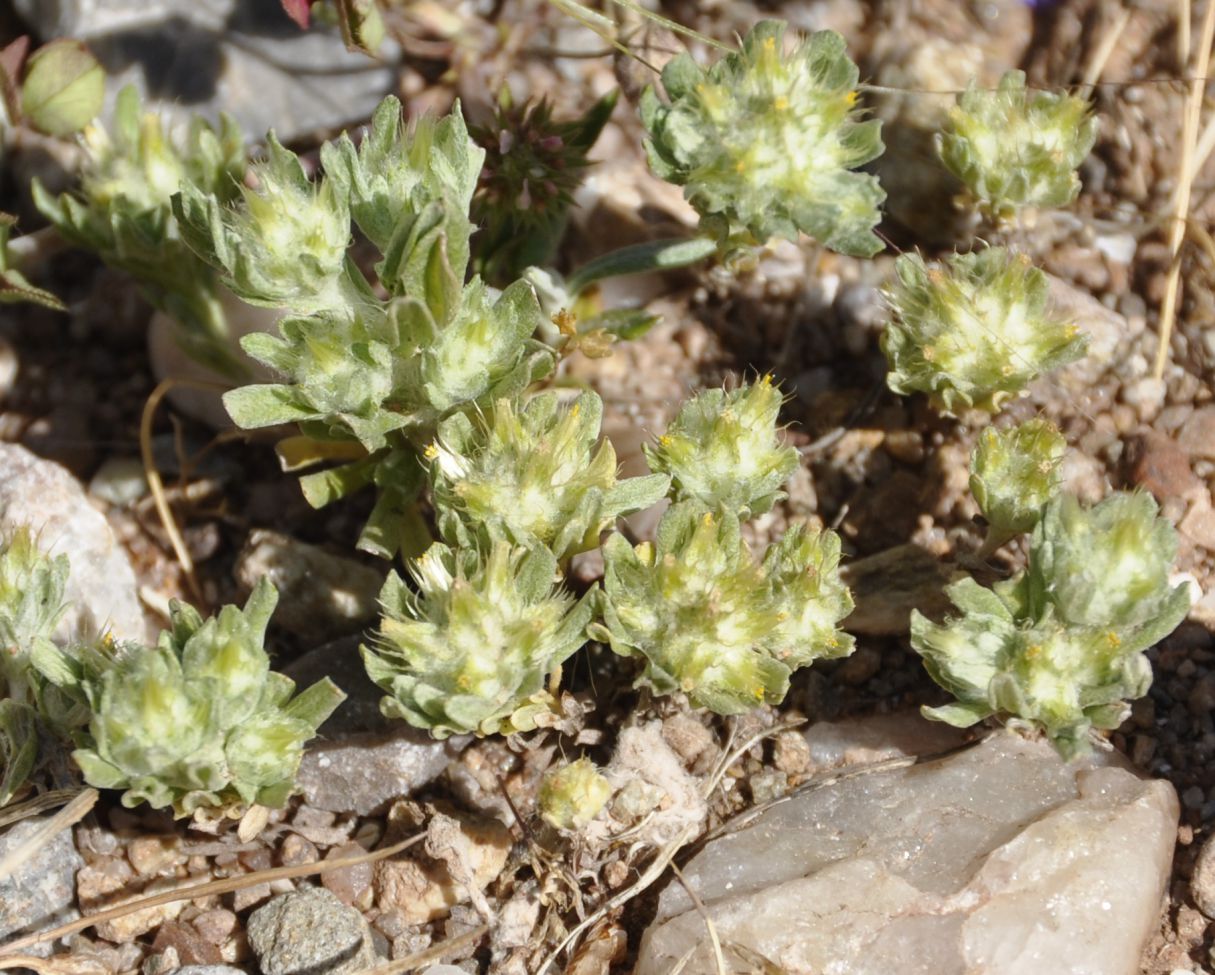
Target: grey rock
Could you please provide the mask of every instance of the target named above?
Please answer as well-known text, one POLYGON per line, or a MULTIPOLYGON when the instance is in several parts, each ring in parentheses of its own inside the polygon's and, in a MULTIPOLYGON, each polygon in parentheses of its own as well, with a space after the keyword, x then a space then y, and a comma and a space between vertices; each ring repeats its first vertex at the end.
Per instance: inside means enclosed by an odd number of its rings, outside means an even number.
POLYGON ((373 967, 379 960, 374 948, 370 928, 360 912, 341 903, 333 893, 323 888, 308 887, 277 896, 250 915, 247 925, 248 942, 264 975, 347 975, 373 967))
POLYGON ((167 21, 175 17, 185 16, 218 29, 230 15, 236 4, 236 0, 123 0, 14 0, 14 6, 19 15, 42 37, 73 36, 86 39, 167 21))
POLYGON ((70 609, 59 627, 58 636, 91 639, 106 630, 119 640, 144 640, 148 632, 139 600, 135 575, 126 551, 120 546, 103 514, 91 505, 82 487, 66 469, 14 444, 0 444, 0 537, 6 540, 25 525, 34 532, 40 546, 51 555, 65 554, 70 559, 71 569, 66 594, 70 609))
MULTIPOLYGON (((769 809, 738 831, 714 840, 685 866, 684 873, 704 903, 730 961, 765 959, 790 975, 921 973, 940 975, 1135 975, 1143 946, 1155 926, 1161 896, 1169 874, 1178 813, 1176 793, 1167 782, 1143 780, 1114 752, 1064 764, 1047 744, 1000 733, 969 749, 909 767, 842 774, 769 809)), ((644 935, 636 975, 667 973, 692 949, 684 975, 710 975, 717 970, 705 936, 705 921, 681 886, 672 883, 661 894, 656 921, 644 935)))
POLYGON ((1208 918, 1215 919, 1215 839, 1208 838, 1204 843, 1196 861, 1190 883, 1190 890, 1196 905, 1208 918))
POLYGON ((173 969, 169 975, 248 975, 243 969, 222 964, 214 965, 188 965, 173 969))
POLYGON ((438 741, 402 722, 385 718, 378 707, 383 692, 365 675, 357 638, 348 638, 314 649, 283 669, 301 688, 329 675, 349 697, 319 729, 319 737, 308 746, 296 778, 307 804, 328 811, 366 815, 408 795, 437 778, 470 740, 466 735, 438 741))
MULTIPOLYGON (((75 874, 85 863, 73 844, 72 829, 60 830, 53 839, 9 876, 0 880, 0 940, 48 929, 79 917, 75 904, 75 874)), ((0 859, 19 848, 46 823, 46 818, 22 820, 0 837, 0 859)), ((53 946, 48 942, 27 949, 40 957, 49 956, 53 946)))
POLYGON ((1065 320, 1074 323, 1089 340, 1086 356, 1035 381, 1029 388, 1030 397, 1036 402, 1050 402, 1058 399, 1061 387, 1068 394, 1079 397, 1084 395, 1108 373, 1114 371, 1127 382, 1144 378, 1150 368, 1143 356, 1134 355, 1146 326, 1145 318, 1137 316, 1129 318, 1106 307, 1089 293, 1049 274, 1049 299, 1055 312, 1065 320))
POLYGON ((270 530, 254 530, 250 535, 236 562, 235 573, 241 585, 251 590, 262 577, 268 579, 279 591, 281 597, 274 621, 292 633, 317 641, 330 639, 356 631, 376 617, 379 597, 385 574, 356 561, 270 530))
POLYGON ((840 572, 853 595, 855 608, 844 624, 849 633, 868 635, 896 635, 909 633, 911 611, 916 609, 929 616, 949 610, 951 605, 943 590, 951 580, 951 569, 925 549, 915 544, 905 544, 859 559, 846 561, 840 572))
POLYGON ((41 37, 69 36, 86 41, 112 78, 106 89, 109 101, 129 82, 168 113, 183 118, 195 112, 215 119, 222 110, 236 118, 250 138, 260 138, 272 127, 284 143, 308 132, 340 127, 363 120, 392 86, 391 45, 381 52, 384 62, 347 50, 337 31, 314 28, 304 33, 287 18, 277 0, 88 0, 17 0, 17 10, 41 37))

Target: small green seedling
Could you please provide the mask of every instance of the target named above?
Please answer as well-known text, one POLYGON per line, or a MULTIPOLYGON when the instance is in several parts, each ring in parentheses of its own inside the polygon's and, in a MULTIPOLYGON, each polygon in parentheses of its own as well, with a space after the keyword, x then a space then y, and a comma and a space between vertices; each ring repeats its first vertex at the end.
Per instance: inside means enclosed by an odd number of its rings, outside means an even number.
POLYGON ((588 758, 584 758, 550 769, 541 779, 538 797, 540 816, 549 824, 558 830, 577 831, 585 826, 599 814, 612 794, 612 787, 606 778, 588 758))
POLYGON ((953 414, 970 407, 994 412, 1038 375, 1078 359, 1088 343, 1076 326, 1057 317, 1049 308, 1048 279, 1024 257, 997 246, 948 258, 943 265, 929 265, 917 254, 906 254, 895 262, 896 277, 886 294, 893 315, 881 339, 889 366, 887 384, 897 394, 925 393, 939 410, 953 414))

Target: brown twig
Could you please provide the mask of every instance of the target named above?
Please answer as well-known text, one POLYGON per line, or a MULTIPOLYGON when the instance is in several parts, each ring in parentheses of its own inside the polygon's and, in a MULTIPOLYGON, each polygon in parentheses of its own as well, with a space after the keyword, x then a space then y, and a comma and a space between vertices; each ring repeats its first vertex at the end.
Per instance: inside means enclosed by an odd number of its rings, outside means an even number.
MULTIPOLYGON (((1195 175, 1192 161, 1195 151, 1207 71, 1209 67, 1212 43, 1215 38, 1215 0, 1208 0, 1204 15, 1195 70, 1183 116, 1178 185, 1169 238, 1170 264, 1159 319, 1159 340, 1153 374, 1157 379, 1162 378, 1168 358, 1171 334, 1175 321, 1180 282, 1181 259, 1180 252, 1185 233, 1193 181, 1195 175)), ((1183 0, 1182 22, 1188 27, 1191 0, 1183 0)))
POLYGON ((162 399, 173 387, 181 387, 211 390, 222 390, 226 388, 220 384, 168 378, 160 382, 148 397, 141 415, 140 428, 140 450, 146 478, 160 518, 171 545, 184 573, 193 598, 200 605, 205 601, 195 572, 194 564, 178 528, 167 500, 162 479, 156 467, 152 447, 152 426, 156 411, 162 399))
POLYGON ((50 809, 66 804, 80 794, 78 789, 61 789, 44 793, 28 800, 7 806, 0 810, 0 828, 50 809))
POLYGON ((682 885, 692 901, 695 908, 704 920, 713 952, 718 975, 728 975, 719 937, 711 917, 702 899, 686 878, 678 866, 673 861, 670 866, 673 872, 682 885))

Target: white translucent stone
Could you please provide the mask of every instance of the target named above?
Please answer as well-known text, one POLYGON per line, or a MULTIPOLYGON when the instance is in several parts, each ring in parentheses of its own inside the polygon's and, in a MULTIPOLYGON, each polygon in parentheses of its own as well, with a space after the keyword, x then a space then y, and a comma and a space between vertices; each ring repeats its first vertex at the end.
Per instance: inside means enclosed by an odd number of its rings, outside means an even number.
MULTIPOLYGON (((705 905, 730 966, 769 961, 791 975, 1133 975, 1154 924, 1171 863, 1178 813, 1176 794, 1168 782, 1143 780, 1111 751, 1065 765, 1048 745, 1001 733, 973 748, 914 766, 867 773, 845 768, 835 780, 775 805, 743 830, 714 840, 683 869, 705 905)), ((683 975, 715 975, 705 920, 679 883, 671 883, 661 895, 657 920, 644 937, 637 975, 665 975, 691 950, 683 975)), ((870 754, 882 755, 869 727, 859 723, 857 736, 870 754)))

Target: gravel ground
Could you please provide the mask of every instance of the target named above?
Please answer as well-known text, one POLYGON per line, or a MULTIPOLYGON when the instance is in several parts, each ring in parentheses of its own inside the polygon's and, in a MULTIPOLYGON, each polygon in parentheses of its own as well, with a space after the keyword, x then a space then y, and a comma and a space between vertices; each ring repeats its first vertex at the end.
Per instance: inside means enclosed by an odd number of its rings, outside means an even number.
MULTIPOLYGON (((1183 536, 1178 568, 1207 596, 1181 628, 1150 654, 1156 683, 1112 740, 1140 769, 1173 782, 1184 806, 1173 875, 1158 934, 1143 956, 1142 975, 1208 967, 1215 927, 1198 908, 1190 879, 1215 817, 1215 517, 1210 512, 1215 479, 1215 288, 1202 233, 1184 250, 1182 300, 1164 384, 1147 378, 1168 259, 1164 223, 1176 177, 1183 86, 1176 79, 1175 4, 1145 0, 1122 21, 1115 0, 1069 0, 1035 10, 1021 3, 893 2, 664 3, 667 16, 725 39, 763 15, 782 15, 801 27, 840 29, 867 77, 927 93, 963 83, 944 76, 962 64, 996 77, 1004 67, 1023 66, 1038 85, 1074 85, 1083 78, 1121 23, 1093 94, 1104 123, 1076 206, 1009 233, 1043 267, 1112 316, 1118 356, 1086 364, 1009 407, 1014 418, 1043 414, 1059 423, 1072 449, 1068 470, 1072 488, 1085 496, 1135 484, 1152 491, 1183 536), (934 45, 933 76, 914 56, 926 44, 934 45)), ((966 459, 985 417, 940 418, 919 399, 899 400, 882 386, 880 285, 893 259, 862 262, 781 244, 740 277, 713 271, 621 282, 605 300, 650 300, 664 324, 606 360, 566 362, 567 379, 593 382, 608 403, 607 427, 628 473, 689 390, 771 371, 788 394, 789 439, 808 450, 786 501, 753 527, 760 542, 796 519, 813 518, 838 529, 854 559, 914 541, 945 561, 977 549, 976 508, 967 493, 966 459)), ((69 316, 25 307, 0 313, 0 436, 63 463, 87 483, 109 461, 137 459, 139 415, 154 383, 144 348, 148 309, 130 283, 79 255, 66 254, 39 280, 69 302, 69 316)), ((422 822, 435 809, 500 810, 506 797, 525 820, 534 805, 535 783, 558 753, 558 735, 548 732, 524 745, 479 741, 425 793, 379 817, 355 818, 292 804, 252 841, 241 843, 232 823, 206 834, 105 800, 75 833, 87 866, 77 884, 82 903, 101 902, 114 890, 192 878, 221 878, 368 849, 422 822)), ((163 409, 156 422, 158 457, 210 606, 239 598, 232 567, 252 528, 269 528, 347 554, 367 509, 365 498, 320 514, 309 510, 264 443, 225 438, 163 409)), ((942 700, 902 636, 863 637, 854 656, 800 673, 785 706, 732 721, 695 716, 627 689, 631 677, 611 654, 587 655, 571 673, 571 731, 603 758, 623 717, 637 708, 664 719, 664 732, 693 770, 708 771, 730 742, 788 723, 890 711, 942 700)), ((550 56, 594 47, 585 32, 538 1, 504 0, 492 21, 473 18, 460 45, 443 38, 423 4, 402 26, 420 54, 401 70, 400 88, 413 109, 443 109, 457 95, 473 118, 488 111, 487 96, 505 81, 519 94, 548 93, 560 112, 635 76, 635 64, 550 56)), ((243 963, 250 957, 242 928, 250 911, 292 884, 282 880, 74 938, 72 954, 98 971, 160 971, 170 964, 243 963)), ((646 176, 637 125, 623 105, 597 149, 602 160, 582 194, 561 259, 571 264, 618 244, 675 233, 690 220, 678 193, 646 176)), ((575 848, 564 863, 545 862, 542 849, 519 842, 504 857, 487 892, 493 908, 531 903, 539 883, 547 899, 535 942, 552 941, 593 891, 617 889, 635 865, 626 850, 597 859, 575 848)), ((383 954, 399 958, 476 928, 482 921, 471 904, 433 922, 370 906, 377 874, 354 867, 326 875, 323 883, 344 903, 363 909, 383 954)), ((190 593, 147 498, 108 513, 132 555, 150 608, 190 593)), ((727 774, 738 782, 713 812, 718 821, 788 785, 797 768, 795 735, 777 733, 746 751, 727 774)), ((960 237, 936 176, 920 173, 908 196, 925 202, 884 226, 893 248, 938 253, 960 237)), ((595 927, 573 972, 624 972, 648 906, 644 900, 595 927)), ((916 127, 932 106, 906 97, 880 105, 892 145, 923 148, 916 127)), ((1202 229, 1215 217, 1215 165, 1207 164, 1194 184, 1193 223, 1202 229)), ((34 163, 16 160, 3 189, 28 230, 38 226, 13 180, 34 163)), ((671 37, 640 30, 633 43, 655 61, 670 53, 671 37)), ((312 648, 296 635, 274 632, 280 661, 312 648)), ((1014 570, 1022 554, 1013 546, 997 570, 1014 570)), ((597 570, 592 560, 578 569, 588 583, 597 570)))

